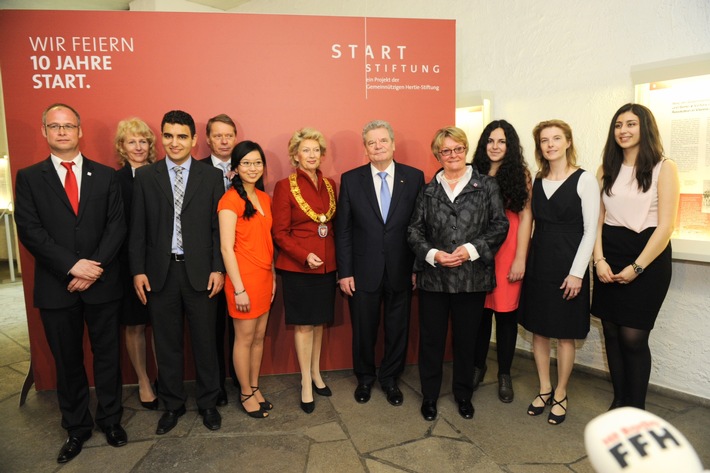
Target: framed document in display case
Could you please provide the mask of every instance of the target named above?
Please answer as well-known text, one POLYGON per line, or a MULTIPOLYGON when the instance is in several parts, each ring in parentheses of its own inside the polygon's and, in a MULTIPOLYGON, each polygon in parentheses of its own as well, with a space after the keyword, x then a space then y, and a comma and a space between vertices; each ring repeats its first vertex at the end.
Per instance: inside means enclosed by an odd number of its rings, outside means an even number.
POLYGON ((681 260, 710 262, 710 54, 638 66, 631 69, 635 88, 635 101, 651 109, 656 119, 666 155, 677 163, 680 178, 681 191, 678 215, 672 240, 674 259, 681 260))

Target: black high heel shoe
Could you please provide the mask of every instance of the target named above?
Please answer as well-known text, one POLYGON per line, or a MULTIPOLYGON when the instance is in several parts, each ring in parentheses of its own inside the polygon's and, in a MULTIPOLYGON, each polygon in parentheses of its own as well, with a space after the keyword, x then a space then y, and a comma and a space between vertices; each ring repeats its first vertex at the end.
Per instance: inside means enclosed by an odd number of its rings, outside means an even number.
MULTIPOLYGON (((159 400, 157 396, 154 400, 150 401, 144 401, 140 400, 140 388, 138 388, 138 394, 140 403, 143 408, 150 410, 157 410, 159 406, 159 400)), ((155 391, 157 394, 157 385, 155 391)), ((156 381, 156 386, 157 384, 157 379, 156 381)))
MULTIPOLYGON (((265 400, 259 403, 262 409, 266 411, 272 410, 274 406, 273 405, 272 403, 265 399, 265 400)), ((251 386, 252 390, 252 395, 253 395, 258 391, 260 390, 258 386, 254 387, 255 386, 251 386)))
POLYGON ((541 398, 539 399, 544 402, 542 406, 534 406, 532 402, 528 407, 527 413, 531 416, 537 416, 543 413, 547 405, 551 405, 554 395, 554 390, 552 390, 548 393, 539 393, 533 401, 537 398, 541 398), (543 396, 548 396, 548 398, 544 400, 543 396))
POLYGON ((152 401, 147 402, 143 401, 140 401, 140 405, 141 404, 143 408, 150 410, 157 410, 159 406, 159 402, 158 398, 157 398, 152 401))
POLYGON ((567 408, 561 404, 567 401, 569 397, 565 396, 562 400, 558 401, 552 397, 553 400, 551 409, 555 406, 560 406, 565 412, 564 414, 560 415, 553 414, 551 410, 548 415, 548 423, 552 425, 558 425, 565 421, 566 416, 567 408))
POLYGON ((254 394, 248 395, 242 394, 240 393, 241 400, 240 398, 242 408, 246 414, 253 418, 262 419, 268 417, 269 413, 262 407, 255 411, 247 411, 244 405, 246 401, 254 396, 254 394))
POLYGON ((315 393, 321 396, 323 396, 327 397, 332 396, 332 392, 328 386, 326 385, 322 388, 318 388, 315 383, 316 382, 312 382, 312 386, 315 393))
POLYGON ((315 402, 313 401, 309 402, 305 402, 301 401, 300 404, 301 409, 305 412, 305 413, 310 414, 314 411, 315 407, 315 402))

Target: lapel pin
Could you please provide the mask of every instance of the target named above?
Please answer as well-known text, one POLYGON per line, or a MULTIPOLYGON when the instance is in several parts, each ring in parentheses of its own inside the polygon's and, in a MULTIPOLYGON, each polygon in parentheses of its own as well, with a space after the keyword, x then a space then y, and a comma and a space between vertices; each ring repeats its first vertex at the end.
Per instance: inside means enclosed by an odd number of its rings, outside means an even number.
POLYGON ((90 176, 93 174, 91 172, 86 172, 88 173, 85 175, 90 176))

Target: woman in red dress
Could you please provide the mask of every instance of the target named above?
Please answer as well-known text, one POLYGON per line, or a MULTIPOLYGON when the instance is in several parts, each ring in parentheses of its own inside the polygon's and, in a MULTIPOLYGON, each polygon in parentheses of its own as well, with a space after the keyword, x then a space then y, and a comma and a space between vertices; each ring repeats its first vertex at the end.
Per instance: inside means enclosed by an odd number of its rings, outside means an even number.
POLYGON ((505 212, 510 225, 507 236, 495 257, 496 288, 487 295, 483 315, 476 345, 474 390, 482 380, 487 369, 486 360, 491 337, 493 313, 496 320, 496 347, 498 366, 498 398, 505 403, 513 402, 514 394, 510 371, 515 350, 518 330, 516 312, 519 302, 532 226, 531 198, 531 176, 525 161, 517 132, 511 124, 504 120, 494 120, 483 130, 476 149, 473 162, 480 173, 495 177, 499 185, 505 206, 505 212))

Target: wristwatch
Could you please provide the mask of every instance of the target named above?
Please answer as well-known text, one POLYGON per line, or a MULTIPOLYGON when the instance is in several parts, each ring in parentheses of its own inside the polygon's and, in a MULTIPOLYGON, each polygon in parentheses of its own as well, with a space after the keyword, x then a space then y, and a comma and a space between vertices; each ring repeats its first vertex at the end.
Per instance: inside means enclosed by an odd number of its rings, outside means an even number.
POLYGON ((643 273, 644 269, 643 267, 639 265, 635 262, 632 263, 632 267, 637 275, 643 273))

